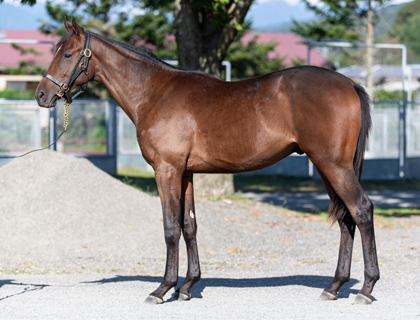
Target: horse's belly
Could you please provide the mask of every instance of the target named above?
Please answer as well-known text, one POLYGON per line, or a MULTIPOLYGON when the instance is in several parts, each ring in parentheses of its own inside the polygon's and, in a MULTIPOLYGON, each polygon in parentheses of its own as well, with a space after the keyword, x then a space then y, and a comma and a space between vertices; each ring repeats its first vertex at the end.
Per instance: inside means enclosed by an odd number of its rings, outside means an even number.
POLYGON ((294 152, 296 152, 298 148, 296 144, 292 142, 285 142, 278 141, 274 144, 269 144, 262 146, 257 143, 251 143, 242 141, 230 144, 222 143, 218 145, 214 144, 205 144, 195 150, 192 151, 187 163, 187 170, 191 172, 202 173, 237 173, 258 170, 272 165, 283 159, 294 152))

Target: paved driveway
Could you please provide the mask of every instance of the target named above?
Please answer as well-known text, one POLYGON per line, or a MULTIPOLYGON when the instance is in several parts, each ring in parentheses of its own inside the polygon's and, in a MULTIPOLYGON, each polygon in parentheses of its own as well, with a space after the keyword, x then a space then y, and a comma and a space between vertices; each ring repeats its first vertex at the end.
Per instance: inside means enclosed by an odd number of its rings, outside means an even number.
MULTIPOLYGON (((327 210, 330 203, 330 199, 326 193, 303 192, 289 193, 281 193, 265 192, 259 193, 251 192, 243 193, 243 197, 262 202, 270 203, 288 208, 292 210, 327 210)), ((368 192, 368 195, 373 202, 376 208, 420 208, 420 190, 413 191, 383 192, 368 192)))

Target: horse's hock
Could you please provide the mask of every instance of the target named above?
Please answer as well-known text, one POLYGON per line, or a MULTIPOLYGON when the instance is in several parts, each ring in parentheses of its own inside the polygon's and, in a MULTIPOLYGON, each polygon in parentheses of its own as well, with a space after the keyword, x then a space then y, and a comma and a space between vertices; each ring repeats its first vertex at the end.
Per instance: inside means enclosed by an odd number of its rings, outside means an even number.
POLYGON ((228 196, 234 193, 233 174, 194 174, 194 192, 196 196, 201 197, 213 197, 228 196))

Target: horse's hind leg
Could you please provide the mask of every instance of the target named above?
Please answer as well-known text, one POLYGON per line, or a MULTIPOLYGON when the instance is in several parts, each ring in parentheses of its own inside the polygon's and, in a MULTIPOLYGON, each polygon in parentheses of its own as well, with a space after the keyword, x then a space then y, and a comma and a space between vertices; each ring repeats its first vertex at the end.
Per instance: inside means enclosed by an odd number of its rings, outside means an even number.
POLYGON ((335 300, 338 296, 338 292, 342 285, 350 280, 351 263, 353 246, 354 240, 355 224, 349 212, 347 212, 344 217, 343 220, 339 222, 341 233, 340 247, 339 252, 339 256, 336 270, 334 278, 330 285, 324 290, 320 297, 320 300, 335 300))
MULTIPOLYGON (((355 227, 356 225, 346 207, 340 209, 345 211, 344 218, 339 223, 341 234, 339 256, 336 270, 334 278, 332 282, 323 292, 320 297, 320 300, 336 300, 338 296, 338 292, 342 285, 350 280, 351 264, 352 252, 353 248, 355 227)), ((327 192, 331 200, 331 205, 334 204, 336 197, 338 197, 328 180, 320 170, 319 172, 327 192)))
POLYGON ((189 292, 193 285, 200 280, 201 276, 198 251, 196 238, 197 228, 193 189, 193 174, 186 174, 183 179, 183 184, 182 188, 183 196, 182 202, 184 203, 182 212, 183 216, 182 227, 183 236, 186 243, 188 258, 188 269, 185 281, 183 283, 177 291, 179 294, 179 300, 187 300, 191 296, 189 292))
POLYGON ((179 240, 181 235, 181 189, 183 172, 180 170, 168 164, 163 164, 155 171, 156 179, 162 206, 163 214, 163 219, 165 238, 167 249, 166 267, 164 277, 159 287, 146 299, 146 303, 158 304, 163 302, 163 297, 171 288, 175 287, 178 281, 179 240))
MULTIPOLYGON (((344 165, 337 164, 333 166, 329 163, 324 163, 316 165, 331 185, 334 190, 344 203, 348 209, 361 234, 364 260, 365 274, 365 280, 362 288, 356 298, 355 303, 360 304, 364 304, 371 303, 371 293, 375 284, 379 278, 379 273, 374 232, 373 217, 373 205, 362 188, 354 172, 352 164, 344 165)), ((350 229, 346 231, 347 226, 341 226, 342 233, 344 231, 344 235, 342 234, 342 245, 340 248, 340 256, 342 260, 339 260, 338 268, 343 265, 344 270, 340 270, 336 282, 331 283, 334 290, 342 280, 346 280, 348 274, 349 277, 351 253, 349 255, 349 250, 352 246, 352 241, 351 223, 348 218, 344 218, 341 224, 349 223, 350 229), (344 277, 340 282, 340 277, 344 277)))

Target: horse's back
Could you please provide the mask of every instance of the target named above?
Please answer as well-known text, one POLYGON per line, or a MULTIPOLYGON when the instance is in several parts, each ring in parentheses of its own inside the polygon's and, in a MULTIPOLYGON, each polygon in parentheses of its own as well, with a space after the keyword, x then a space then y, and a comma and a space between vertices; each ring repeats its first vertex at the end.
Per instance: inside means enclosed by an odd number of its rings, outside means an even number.
POLYGON ((180 77, 174 81, 168 91, 170 95, 170 103, 159 104, 164 107, 159 118, 160 136, 156 139, 167 141, 166 145, 172 145, 181 140, 183 145, 176 148, 180 151, 180 159, 186 156, 188 160, 188 170, 195 172, 239 172, 257 170, 273 164, 293 153, 310 152, 311 139, 325 140, 329 130, 352 113, 358 114, 350 105, 354 104, 352 93, 352 83, 350 79, 326 69, 310 67, 296 67, 282 70, 258 77, 235 82, 225 82, 213 77, 198 73, 182 73, 180 77), (165 129, 169 127, 174 129, 169 132, 165 129))

